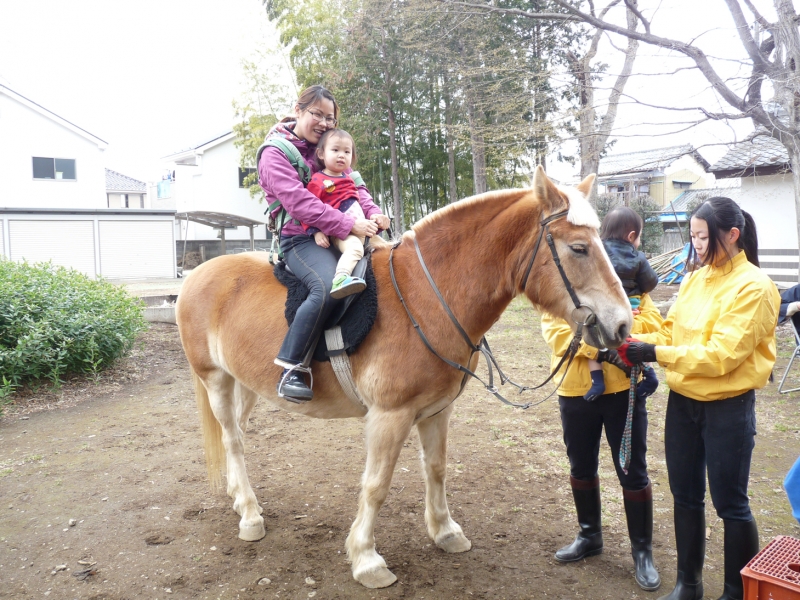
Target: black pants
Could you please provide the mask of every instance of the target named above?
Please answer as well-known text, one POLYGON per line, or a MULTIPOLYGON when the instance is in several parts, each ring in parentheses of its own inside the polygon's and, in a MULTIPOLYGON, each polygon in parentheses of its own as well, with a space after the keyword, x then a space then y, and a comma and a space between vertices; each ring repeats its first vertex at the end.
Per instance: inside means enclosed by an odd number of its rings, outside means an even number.
POLYGON ((751 390, 739 396, 723 400, 709 401, 697 401, 672 391, 669 393, 665 427, 665 452, 670 488, 677 506, 695 510, 704 508, 706 469, 713 504, 720 519, 747 521, 752 519, 747 491, 752 453, 755 443, 756 426, 755 411, 755 392, 751 390))
POLYGON ((297 235, 281 239, 281 249, 284 255, 284 259, 290 270, 302 281, 309 291, 309 295, 299 308, 279 351, 278 359, 294 365, 301 363, 324 326, 333 308, 339 301, 330 297, 330 293, 339 255, 331 249, 318 246, 312 237, 307 235, 297 235))
POLYGON ((644 489, 649 483, 646 461, 647 410, 645 400, 637 400, 635 404, 631 434, 632 438, 631 459, 627 475, 623 472, 619 463, 619 454, 628 408, 628 390, 616 393, 602 395, 592 402, 588 402, 582 397, 571 397, 559 396, 559 401, 564 441, 570 463, 572 477, 583 480, 593 480, 598 472, 600 441, 604 427, 615 467, 621 486, 625 489, 633 491, 644 489))

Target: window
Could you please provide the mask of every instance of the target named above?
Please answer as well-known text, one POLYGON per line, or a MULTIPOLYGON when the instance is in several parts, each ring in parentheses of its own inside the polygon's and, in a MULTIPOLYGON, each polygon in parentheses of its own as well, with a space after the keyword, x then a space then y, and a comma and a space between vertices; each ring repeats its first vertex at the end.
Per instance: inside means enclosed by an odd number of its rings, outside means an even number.
POLYGON ((50 158, 42 157, 33 157, 33 179, 76 180, 76 163, 75 159, 50 158))
POLYGON ((673 188, 676 189, 688 189, 691 187, 692 183, 693 182, 673 180, 673 188))
POLYGON ((245 185, 245 178, 257 172, 257 169, 253 168, 238 168, 238 175, 239 187, 242 188, 249 187, 249 185, 245 185))

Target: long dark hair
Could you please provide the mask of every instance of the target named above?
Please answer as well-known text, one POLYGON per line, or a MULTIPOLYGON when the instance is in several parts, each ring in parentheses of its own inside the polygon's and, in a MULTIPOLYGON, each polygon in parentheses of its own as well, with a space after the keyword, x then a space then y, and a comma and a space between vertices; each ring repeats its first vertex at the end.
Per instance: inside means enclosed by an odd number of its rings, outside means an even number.
POLYGON ((637 212, 630 208, 625 206, 621 206, 613 209, 605 216, 601 225, 600 236, 602 240, 613 239, 628 242, 627 237, 631 231, 635 232, 637 237, 641 234, 643 227, 643 221, 641 217, 637 212))
MULTIPOLYGON (((737 247, 744 251, 749 262, 759 267, 757 230, 752 216, 740 208, 732 199, 725 197, 712 197, 701 204, 691 213, 691 218, 697 218, 706 221, 708 228, 708 249, 705 264, 717 264, 719 251, 724 251, 727 255, 727 251, 719 242, 722 236, 734 227, 738 228, 740 233, 737 243, 737 247)), ((701 265, 693 245, 691 244, 689 254, 689 263, 697 268, 701 265)), ((728 256, 729 260, 733 257, 728 256)))
MULTIPOLYGON (((339 113, 339 108, 334 96, 330 91, 321 85, 312 85, 301 92, 296 103, 297 107, 302 111, 306 110, 324 99, 330 100, 333 104, 334 108, 334 116, 338 121, 339 113)), ((288 122, 296 120, 297 116, 286 116, 280 122, 288 122)))

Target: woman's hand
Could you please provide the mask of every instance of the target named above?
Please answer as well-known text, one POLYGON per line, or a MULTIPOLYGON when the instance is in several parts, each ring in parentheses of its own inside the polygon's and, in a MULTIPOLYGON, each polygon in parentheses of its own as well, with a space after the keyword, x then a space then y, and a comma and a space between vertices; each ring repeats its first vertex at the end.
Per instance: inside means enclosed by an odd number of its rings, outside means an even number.
POLYGON ((387 215, 380 214, 375 214, 369 218, 378 225, 380 229, 387 230, 390 226, 390 221, 387 215))
POLYGON ((323 248, 330 248, 330 242, 329 237, 320 231, 314 234, 314 239, 317 245, 323 248))
POLYGON ((378 224, 371 220, 365 219, 356 219, 351 230, 351 234, 360 237, 371 237, 377 233, 378 229, 378 224))

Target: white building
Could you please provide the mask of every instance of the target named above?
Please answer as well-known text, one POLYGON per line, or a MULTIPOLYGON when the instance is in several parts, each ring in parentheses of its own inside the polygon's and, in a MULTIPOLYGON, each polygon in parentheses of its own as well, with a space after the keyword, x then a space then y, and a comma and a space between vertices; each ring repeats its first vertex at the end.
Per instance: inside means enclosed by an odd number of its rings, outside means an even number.
POLYGON ((106 207, 104 156, 107 142, 0 84, 0 206, 43 208, 72 208, 89 209, 106 207))
MULTIPOLYGON (((180 213, 200 211, 231 214, 264 223, 267 219, 264 213, 267 207, 264 203, 250 197, 248 189, 242 185, 243 175, 249 171, 240 169, 240 152, 234 145, 235 133, 228 132, 191 148, 164 157, 166 176, 155 185, 155 194, 151 188, 154 208, 171 208, 180 213)), ((181 239, 196 240, 215 240, 219 238, 219 231, 189 220, 188 227, 184 221, 179 221, 176 236, 181 239)), ((250 234, 248 227, 225 230, 226 240, 249 240, 250 234)), ((267 240, 266 225, 260 225, 254 229, 255 240, 267 240)))
POLYGON ((107 208, 151 208, 151 204, 147 193, 147 184, 143 182, 106 168, 105 170, 106 184, 107 208))
POLYGON ((174 211, 148 210, 145 206, 146 186, 122 175, 109 171, 124 189, 108 189, 104 161, 105 141, 4 86, 0 85, 0 256, 16 261, 47 262, 76 269, 92 277, 127 278, 175 277, 176 269, 174 211))
POLYGON ((736 200, 741 207, 752 215, 757 226, 759 242, 759 254, 761 265, 779 285, 786 287, 798 283, 798 253, 797 216, 795 208, 792 174, 787 151, 782 144, 763 131, 757 130, 746 140, 733 146, 720 160, 708 169, 718 178, 741 178, 741 192, 736 200))

